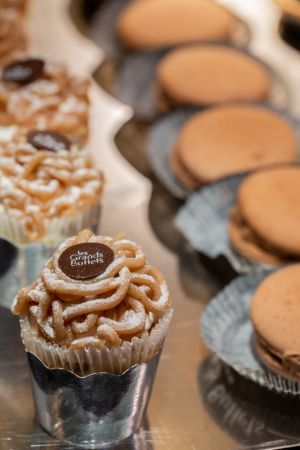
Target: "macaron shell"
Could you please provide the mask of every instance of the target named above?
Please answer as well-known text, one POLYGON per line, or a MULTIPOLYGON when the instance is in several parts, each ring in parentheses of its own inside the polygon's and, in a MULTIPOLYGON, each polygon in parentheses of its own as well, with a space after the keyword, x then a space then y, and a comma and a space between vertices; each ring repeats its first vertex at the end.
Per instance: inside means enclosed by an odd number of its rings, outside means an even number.
POLYGON ((229 221, 228 227, 228 231, 231 244, 235 251, 249 260, 270 265, 274 265, 283 264, 285 261, 281 258, 269 252, 260 246, 258 244, 255 240, 249 239, 248 235, 247 230, 237 222, 234 218, 234 214, 231 214, 229 221))
POLYGON ((180 160, 179 153, 177 149, 178 148, 174 148, 170 156, 170 162, 171 168, 177 179, 188 189, 193 190, 198 188, 201 186, 201 182, 196 180, 185 168, 182 164, 180 160))
POLYGON ((231 33, 235 19, 228 11, 213 3, 206 0, 144 0, 142 1, 132 2, 121 14, 117 23, 117 32, 122 43, 129 48, 135 50, 160 48, 185 43, 197 41, 227 40, 231 33))
POLYGON ((251 305, 251 316, 254 328, 257 332, 271 348, 283 355, 292 353, 300 355, 300 264, 295 264, 280 270, 268 276, 259 286, 254 294, 251 305))
POLYGON ((207 182, 213 181, 225 176, 247 171, 281 162, 291 162, 296 161, 297 151, 297 136, 290 124, 279 115, 265 108, 248 105, 223 105, 197 114, 190 119, 182 129, 179 135, 177 144, 179 155, 186 169, 190 171, 193 176, 207 182))
POLYGON ((267 69, 257 61, 243 52, 227 47, 207 45, 192 45, 172 51, 163 58, 157 68, 157 82, 167 95, 183 104, 200 105, 205 105, 236 101, 253 101, 266 99, 270 91, 271 81, 267 69))
POLYGON ((247 224, 261 240, 267 243, 278 252, 288 254, 295 257, 300 256, 300 199, 299 195, 300 189, 300 166, 295 165, 285 167, 263 170, 247 177, 240 187, 238 195, 238 207, 242 217, 247 224))

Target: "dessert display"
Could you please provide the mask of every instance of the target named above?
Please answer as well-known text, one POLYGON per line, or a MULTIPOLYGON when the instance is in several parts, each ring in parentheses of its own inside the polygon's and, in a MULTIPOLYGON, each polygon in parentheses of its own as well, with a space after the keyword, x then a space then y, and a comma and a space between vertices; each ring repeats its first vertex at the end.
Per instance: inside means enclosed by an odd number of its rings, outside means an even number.
POLYGON ((256 290, 253 297, 251 305, 251 317, 255 335, 255 349, 261 360, 270 370, 292 380, 299 381, 300 377, 300 362, 299 358, 300 338, 299 328, 300 310, 299 298, 300 282, 300 264, 295 264, 273 273, 263 280, 256 290))
POLYGON ((0 3, 0 63, 4 65, 5 61, 18 56, 18 55, 26 50, 26 38, 24 30, 23 23, 22 19, 17 11, 10 9, 2 9, 0 3))
POLYGON ((88 137, 88 122, 89 102, 88 95, 89 81, 71 75, 63 64, 56 61, 25 55, 20 58, 12 61, 3 67, 0 72, 0 125, 17 125, 31 129, 47 129, 65 134, 70 137, 72 141, 76 141, 80 144, 84 144, 88 137))
MULTIPOLYGON (((228 45, 251 35, 252 20, 241 19, 211 0, 144 0, 114 1, 111 9, 102 7, 108 24, 103 33, 114 41, 110 47, 99 49, 73 33, 66 13, 69 3, 33 1, 34 19, 29 21, 32 50, 27 53, 23 24, 27 1, 0 0, 0 237, 12 247, 9 261, 7 245, 1 245, 2 271, 0 281, 7 303, 0 302, 0 371, 8 414, 3 420, 13 428, 22 424, 16 435, 30 446, 35 430, 28 433, 27 414, 21 407, 28 402, 28 383, 19 383, 19 366, 22 378, 29 368, 38 423, 50 436, 45 437, 40 429, 37 444, 54 446, 51 436, 83 448, 108 448, 135 434, 143 424, 166 334, 173 314, 171 298, 166 278, 142 249, 147 246, 172 276, 178 311, 150 416, 150 426, 170 430, 179 449, 193 438, 194 448, 206 447, 207 435, 197 439, 199 406, 199 368, 207 355, 195 329, 205 301, 210 300, 201 323, 204 340, 223 362, 254 383, 282 393, 300 394, 299 338, 300 244, 300 210, 299 125, 289 112, 284 80, 255 54, 288 63, 290 56, 280 59, 266 38, 264 49, 258 32, 249 50, 228 45), (149 182, 137 177, 115 153, 122 139, 126 143, 128 159, 144 169, 144 144, 151 141, 158 164, 167 172, 175 197, 187 201, 179 230, 189 230, 188 243, 176 234, 172 223, 180 204, 155 184, 151 193, 149 182), (95 160, 103 160, 112 184, 112 197, 107 199, 103 235, 96 232, 105 179, 95 160), (116 97, 131 106, 131 111, 106 97, 93 85, 93 96, 89 96, 92 71, 95 79, 99 71, 116 97), (21 336, 28 358, 28 368, 13 347, 18 344, 14 322, 2 322, 8 306, 20 322, 21 336), (52 58, 66 51, 71 68, 78 64, 85 78, 76 77, 65 64, 52 58), (210 299, 220 286, 215 273, 226 279, 247 272, 210 299), (283 94, 283 110, 272 108, 276 94, 283 94), (92 157, 85 147, 88 139, 91 107, 92 157), (143 247, 127 236, 134 232, 142 237, 143 247), (130 117, 117 137, 113 135, 123 119, 130 117), (110 235, 122 225, 127 234, 110 235), (60 24, 49 33, 47 11, 51 25, 60 24), (179 423, 186 432, 175 435, 179 423), (159 116, 152 130, 148 121, 159 116), (276 266, 290 265, 275 272, 276 266), (69 34, 63 42, 61 31, 69 34), (42 23, 40 42, 38 24, 42 23), (162 242, 172 251, 164 251, 162 242), (15 386, 9 385, 10 375, 15 386)), ((233 410, 220 383, 210 397, 216 408, 226 403, 226 410, 233 410)), ((212 447, 229 447, 222 429, 218 437, 211 439, 212 447)), ((234 419, 245 427, 244 411, 238 410, 234 419)), ((9 433, 3 437, 15 448, 19 444, 9 433)), ((255 433, 262 424, 250 424, 246 433, 255 433)), ((150 427, 145 423, 147 444, 152 445, 150 427)), ((98 13, 95 6, 84 6, 89 16, 98 13)), ((214 366, 206 379, 218 380, 214 366)), ((291 64, 293 70, 285 71, 287 79, 298 69, 291 64)), ((155 182, 147 166, 144 172, 155 182)), ((128 446, 137 446, 135 436, 128 446)), ((173 446, 169 435, 165 445, 173 446)), ((264 22, 263 35, 268 33, 264 22)))
POLYGON ((165 0, 162 2, 159 0, 150 0, 152 1, 132 2, 121 12, 116 25, 118 36, 123 46, 132 51, 143 50, 152 50, 190 42, 203 41, 224 41, 228 40, 234 26, 235 19, 232 14, 215 3, 204 0, 165 0))
POLYGON ((299 236, 300 214, 299 192, 300 184, 300 166, 294 165, 263 170, 250 175, 242 182, 238 192, 236 204, 231 213, 229 225, 229 234, 232 246, 239 253, 248 259, 268 264, 281 264, 288 261, 295 261, 300 259, 300 240, 299 236))
POLYGON ((263 64, 259 62, 251 56, 236 49, 228 47, 215 45, 190 45, 172 51, 162 58, 157 68, 156 78, 157 100, 159 108, 164 112, 181 105, 197 105, 202 106, 235 101, 258 101, 267 99, 270 93, 271 85, 270 74, 263 64))
POLYGON ((256 169, 264 166, 287 162, 296 162, 298 143, 296 132, 286 119, 278 114, 264 107, 244 104, 231 104, 215 107, 195 114, 186 122, 180 131, 171 156, 171 166, 176 176, 184 186, 190 189, 195 189, 223 177, 256 169))
POLYGON ((30 142, 12 143, 2 147, 0 154, 0 234, 17 243, 40 240, 53 240, 61 239, 78 231, 84 226, 92 226, 97 216, 104 184, 104 180, 102 172, 94 166, 93 160, 87 154, 70 151, 71 144, 67 138, 59 134, 32 131, 27 134, 30 142), (55 145, 58 151, 54 151, 55 145))
POLYGON ((70 367, 70 361, 77 361, 76 355, 82 359, 80 366, 76 365, 76 371, 83 375, 108 370, 117 373, 120 369, 120 361, 125 361, 121 371, 128 369, 131 365, 147 362, 155 355, 162 345, 163 338, 162 331, 166 328, 163 324, 169 316, 170 300, 167 284, 162 274, 153 266, 149 264, 142 248, 135 243, 122 237, 113 238, 94 235, 90 230, 84 230, 74 237, 67 239, 58 249, 42 271, 40 277, 32 285, 21 290, 17 296, 12 309, 13 313, 20 316, 22 335, 27 350, 37 355, 47 366, 66 369, 74 371, 74 366, 70 367), (105 349, 115 350, 111 360, 105 349), (112 367, 106 368, 110 362, 112 367))

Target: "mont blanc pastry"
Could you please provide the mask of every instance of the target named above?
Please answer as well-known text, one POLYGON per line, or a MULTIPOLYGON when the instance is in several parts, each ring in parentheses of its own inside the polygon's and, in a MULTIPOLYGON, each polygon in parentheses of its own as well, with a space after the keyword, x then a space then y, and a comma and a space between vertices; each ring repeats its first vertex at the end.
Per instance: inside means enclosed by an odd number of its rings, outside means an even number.
MULTIPOLYGON (((52 140, 48 140, 48 147, 37 150, 33 145, 29 144, 18 145, 9 147, 0 154, 0 234, 16 242, 24 242, 49 239, 61 239, 79 230, 85 225, 93 226, 96 219, 94 211, 98 210, 103 190, 104 180, 102 172, 96 168, 92 159, 86 154, 70 151, 70 142, 63 135, 56 135, 56 144, 61 149, 57 152, 50 148, 54 141, 54 134, 52 134, 52 140)), ((37 135, 31 134, 31 141, 37 140, 37 135)))
POLYGON ((88 139, 88 122, 89 104, 88 95, 89 81, 70 75, 63 64, 50 60, 45 60, 38 57, 23 56, 19 59, 12 61, 1 69, 0 74, 0 125, 17 125, 31 129, 46 129, 63 133, 82 145, 88 139))
POLYGON ((121 236, 115 238, 94 235, 91 231, 85 230, 63 242, 40 274, 39 278, 28 287, 21 289, 15 300, 12 311, 21 318, 22 337, 26 348, 37 356, 48 366, 68 369, 75 354, 77 364, 70 370, 83 371, 95 371, 106 370, 107 355, 111 355, 110 368, 113 372, 123 370, 137 363, 149 362, 162 346, 167 324, 170 318, 170 297, 167 284, 161 272, 149 263, 143 250, 138 244, 121 236), (119 367, 123 360, 126 367, 119 367), (82 363, 78 368, 78 358, 82 363))

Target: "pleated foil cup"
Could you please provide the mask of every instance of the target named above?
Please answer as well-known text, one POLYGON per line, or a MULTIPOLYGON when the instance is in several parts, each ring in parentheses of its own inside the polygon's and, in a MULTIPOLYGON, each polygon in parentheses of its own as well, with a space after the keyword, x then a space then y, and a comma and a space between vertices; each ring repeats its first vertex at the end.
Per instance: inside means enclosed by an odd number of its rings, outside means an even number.
MULTIPOLYGON (((117 72, 114 77, 113 84, 112 93, 116 98, 132 107, 135 117, 140 120, 151 121, 157 118, 162 114, 158 107, 156 97, 156 87, 155 83, 157 66, 162 57, 166 55, 167 49, 160 51, 156 51, 141 53, 130 54, 122 59, 117 67, 117 72)), ((270 96, 266 99, 265 103, 279 109, 286 109, 289 103, 289 94, 286 84, 274 70, 264 62, 246 50, 242 49, 234 48, 247 55, 264 66, 268 72, 272 81, 270 96)), ((212 105, 200 105, 204 108, 212 105)), ((218 44, 227 47, 231 47, 224 44, 218 44)), ((215 44, 208 44, 213 46, 215 44)))
POLYGON ((253 342, 254 332, 250 317, 250 304, 254 293, 257 287, 265 277, 269 275, 272 271, 265 271, 261 273, 242 276, 232 282, 209 303, 202 316, 200 325, 203 338, 209 348, 223 361, 230 366, 241 375, 268 389, 287 394, 300 395, 300 383, 286 379, 268 370, 260 361, 256 354, 253 342))
POLYGON ((91 448, 100 448, 114 444, 127 438, 138 430, 145 416, 163 344, 173 311, 169 310, 161 318, 148 337, 132 339, 131 343, 125 342, 120 348, 67 350, 47 343, 32 331, 27 319, 20 319, 22 337, 28 356, 37 417, 41 426, 53 436, 70 443, 91 448))
POLYGON ((88 448, 111 448, 110 446, 126 439, 139 429, 144 419, 153 384, 160 355, 158 353, 149 363, 137 365, 129 369, 121 375, 116 375, 109 373, 96 373, 83 378, 77 376, 70 372, 60 369, 48 369, 33 353, 28 353, 28 357, 31 376, 33 395, 35 402, 37 419, 42 427, 50 434, 68 443, 88 448))
MULTIPOLYGON (((98 225, 100 216, 100 205, 93 205, 80 212, 73 217, 63 216, 51 219, 45 221, 45 236, 39 241, 45 244, 52 245, 56 245, 66 238, 78 234, 82 229, 87 228, 95 229, 98 225)), ((16 245, 23 245, 31 242, 29 239, 24 223, 6 213, 0 206, 0 236, 10 241, 16 245)))
MULTIPOLYGON (((98 10, 92 20, 91 27, 91 35, 95 43, 104 51, 105 55, 110 57, 113 56, 119 57, 126 52, 125 51, 120 44, 116 32, 116 23, 120 14, 130 4, 131 0, 105 0, 98 10)), ((240 18, 236 16, 230 11, 235 18, 236 22, 231 35, 230 42, 234 45, 242 47, 246 46, 249 42, 251 37, 250 35, 250 31, 246 23, 240 18)))
POLYGON ((234 251, 229 239, 228 227, 230 211, 236 202, 236 198, 239 187, 246 175, 237 175, 209 185, 191 195, 185 204, 179 211, 175 219, 175 224, 193 248, 213 260, 221 256, 225 257, 237 274, 244 274, 260 272, 269 268, 274 267, 269 265, 248 260, 234 251))
MULTIPOLYGON (((183 200, 189 197, 194 192, 186 187, 176 178, 170 163, 170 158, 180 132, 185 123, 195 114, 201 111, 195 108, 182 108, 170 113, 159 119, 150 127, 146 141, 146 149, 149 162, 153 171, 160 182, 174 197, 183 200)), ((293 126, 298 138, 298 155, 300 156, 299 152, 300 146, 300 125, 299 121, 286 112, 256 102, 255 106, 261 106, 279 115, 293 126)))

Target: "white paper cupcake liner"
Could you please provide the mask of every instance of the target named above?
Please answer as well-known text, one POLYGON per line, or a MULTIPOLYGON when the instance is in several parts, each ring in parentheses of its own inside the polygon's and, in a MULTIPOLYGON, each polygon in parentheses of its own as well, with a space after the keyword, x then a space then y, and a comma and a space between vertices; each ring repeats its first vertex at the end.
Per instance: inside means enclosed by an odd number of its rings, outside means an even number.
POLYGON ((85 376, 89 374, 104 372, 119 374, 138 364, 149 362, 161 349, 174 311, 170 309, 160 318, 158 322, 153 328, 149 336, 142 338, 135 337, 129 342, 125 342, 119 347, 98 349, 94 348, 82 348, 78 350, 70 349, 46 342, 43 338, 39 337, 36 332, 30 325, 27 318, 20 319, 21 333, 24 345, 27 351, 32 353, 38 357, 47 368, 61 368, 75 373, 80 376, 85 376))
MULTIPOLYGON (((149 162, 153 171, 160 182, 173 196, 179 199, 185 199, 193 193, 193 191, 185 187, 177 178, 173 172, 170 162, 170 157, 179 134, 186 121, 190 119, 195 114, 201 110, 193 108, 186 108, 177 110, 157 120, 150 128, 146 142, 146 149, 149 162)), ((289 122, 294 129, 298 137, 298 150, 300 150, 300 125, 299 121, 286 112, 264 105, 263 106, 273 112, 280 115, 283 119, 289 122)), ((262 106, 258 102, 256 106, 262 106)))
MULTIPOLYGON (((120 14, 129 4, 131 0, 106 0, 99 8, 92 20, 91 27, 91 35, 94 41, 104 52, 106 56, 120 56, 126 52, 121 46, 118 40, 115 29, 116 22, 120 14)), ((231 12, 235 17, 236 21, 230 40, 232 44, 242 47, 246 46, 249 42, 251 37, 249 28, 244 21, 231 12)))
POLYGON ((232 282, 210 302, 203 314, 201 320, 201 329, 202 335, 208 347, 223 361, 243 376, 267 388, 281 393, 297 395, 300 394, 300 382, 295 382, 284 378, 268 370, 260 361, 255 353, 252 343, 253 335, 253 329, 249 313, 249 309, 253 294, 256 288, 265 277, 270 274, 270 270, 259 274, 252 274, 238 278, 232 282))
MULTIPOLYGON (((99 223, 100 213, 100 205, 96 204, 82 211, 73 217, 63 216, 45 221, 46 232, 44 238, 38 241, 54 246, 66 238, 78 234, 82 229, 87 228, 95 229, 99 223)), ((16 245, 23 245, 32 242, 29 238, 24 224, 14 217, 13 217, 8 214, 0 207, 0 236, 16 245)))
POLYGON ((276 267, 268 264, 251 261, 238 254, 231 245, 228 230, 229 216, 232 208, 236 203, 236 199, 239 187, 246 175, 243 174, 223 179, 206 187, 190 196, 184 206, 180 209, 175 218, 175 224, 193 248, 213 260, 223 255, 238 274, 244 274, 255 273, 276 267))
MULTIPOLYGON (((168 51, 152 51, 154 52, 130 54, 120 62, 114 82, 113 94, 116 98, 132 107, 135 117, 140 120, 150 121, 157 118, 162 114, 157 105, 156 94, 155 77, 157 66, 160 60, 168 51)), ((270 96, 266 99, 265 103, 279 109, 286 109, 289 103, 289 96, 288 89, 285 83, 273 69, 263 61, 245 49, 234 48, 239 51, 247 55, 264 66, 269 73, 272 82, 270 96)), ((227 47, 231 47, 225 44, 218 44, 227 47)), ((203 108, 211 105, 202 105, 203 108)), ((208 44, 213 46, 215 44, 208 44)))

